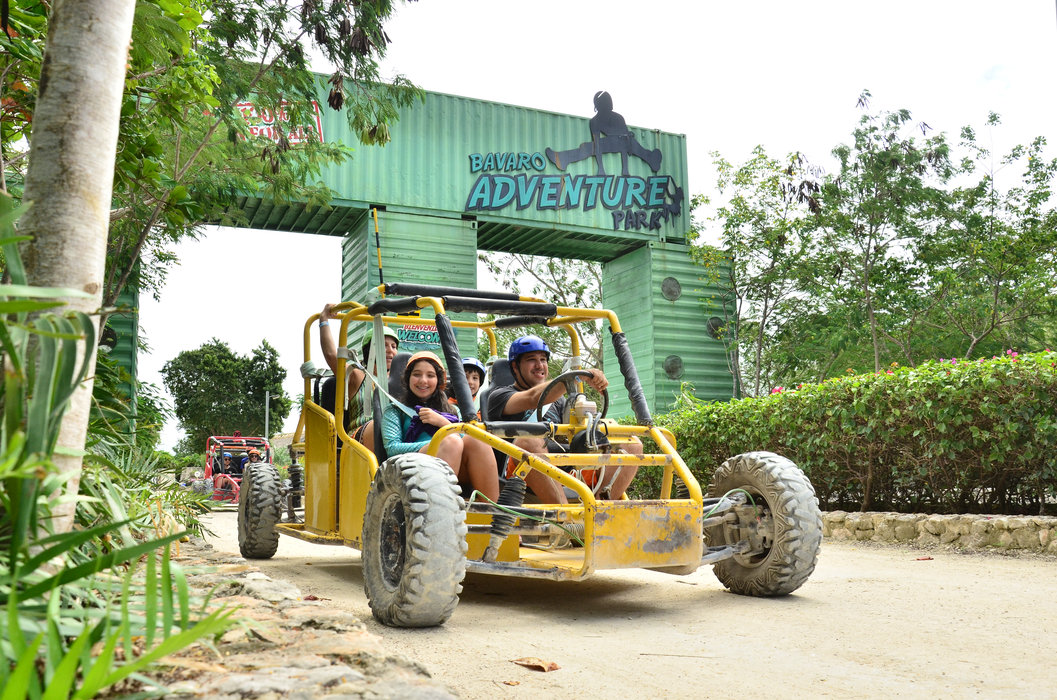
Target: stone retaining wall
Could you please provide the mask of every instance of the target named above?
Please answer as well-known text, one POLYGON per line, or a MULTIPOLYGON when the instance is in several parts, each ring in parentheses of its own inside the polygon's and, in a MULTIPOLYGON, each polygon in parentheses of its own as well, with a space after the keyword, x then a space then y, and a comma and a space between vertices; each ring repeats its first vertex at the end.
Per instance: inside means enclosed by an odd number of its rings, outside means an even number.
POLYGON ((941 545, 967 549, 989 549, 1020 550, 1057 555, 1057 517, 1041 516, 947 515, 908 514, 885 512, 850 513, 843 511, 823 512, 823 536, 840 540, 869 541, 883 543, 911 543, 921 545, 941 545))

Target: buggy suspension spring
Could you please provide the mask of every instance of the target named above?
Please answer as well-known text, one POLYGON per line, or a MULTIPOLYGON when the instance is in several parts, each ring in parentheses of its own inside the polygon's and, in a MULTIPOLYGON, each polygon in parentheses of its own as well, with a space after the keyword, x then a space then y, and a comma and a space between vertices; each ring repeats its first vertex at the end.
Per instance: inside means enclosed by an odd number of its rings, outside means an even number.
POLYGON ((291 491, 290 504, 291 508, 301 508, 301 491, 304 485, 303 480, 303 469, 298 465, 291 465, 289 468, 290 490, 291 491))
MULTIPOLYGON (((482 559, 487 562, 496 562, 500 546, 509 533, 517 516, 513 513, 497 510, 493 515, 489 543, 483 554, 482 559)), ((523 505, 526 492, 526 485, 523 479, 515 477, 507 480, 499 497, 497 503, 500 506, 511 508, 518 508, 523 505)))

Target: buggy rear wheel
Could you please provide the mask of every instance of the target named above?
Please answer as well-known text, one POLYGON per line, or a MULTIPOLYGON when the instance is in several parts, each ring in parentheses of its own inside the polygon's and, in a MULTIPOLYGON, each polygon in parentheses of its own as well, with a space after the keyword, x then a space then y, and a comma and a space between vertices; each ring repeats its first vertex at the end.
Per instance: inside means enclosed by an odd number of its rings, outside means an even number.
POLYGON ((281 516, 280 481, 276 468, 272 464, 260 463, 246 468, 242 477, 238 503, 238 537, 240 552, 245 558, 264 559, 272 557, 277 551, 279 535, 275 528, 281 516))
POLYGON ((711 546, 744 544, 744 551, 714 564, 714 573, 727 589, 737 594, 757 596, 785 596, 803 585, 815 568, 822 538, 821 516, 813 487, 804 473, 790 460, 769 452, 752 452, 730 458, 719 467, 710 486, 710 496, 721 496, 734 489, 746 491, 752 500, 733 510, 738 522, 725 522, 705 530, 706 543, 711 546))
POLYGON ((362 560, 365 590, 372 613, 383 624, 396 627, 423 627, 440 625, 449 618, 457 604, 465 572, 466 535, 465 508, 454 473, 443 460, 418 453, 409 453, 388 459, 379 467, 367 497, 363 528, 362 560))

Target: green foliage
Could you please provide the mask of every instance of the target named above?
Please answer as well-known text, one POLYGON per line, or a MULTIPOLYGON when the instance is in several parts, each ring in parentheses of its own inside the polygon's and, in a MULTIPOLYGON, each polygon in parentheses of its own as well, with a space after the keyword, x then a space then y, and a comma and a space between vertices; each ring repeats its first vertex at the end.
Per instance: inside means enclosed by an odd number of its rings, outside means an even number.
POLYGON ((279 470, 282 478, 286 478, 285 474, 287 469, 292 463, 290 454, 288 449, 284 448, 280 449, 275 449, 273 444, 273 463, 279 470))
MULTIPOLYGON (((936 270, 933 295, 938 300, 934 322, 943 322, 950 339, 967 348, 963 356, 993 353, 1002 347, 1022 347, 1024 339, 1035 336, 1038 348, 1045 345, 1044 334, 1047 320, 1052 319, 1057 306, 1052 280, 1057 258, 1057 214, 1050 204, 1053 180, 1057 172, 1057 158, 1048 158, 1044 152, 1045 140, 1040 136, 1027 145, 1016 146, 995 162, 991 151, 980 144, 974 129, 967 127, 961 131, 961 147, 968 152, 961 165, 962 178, 972 184, 952 190, 943 225, 922 241, 918 254, 936 270), (1010 183, 1003 189, 997 180, 1010 183)), ((990 130, 1001 124, 997 115, 991 114, 985 127, 990 130)))
POLYGON ((170 476, 177 481, 180 475, 181 461, 178 457, 166 451, 155 451, 147 458, 155 463, 154 469, 158 473, 170 476))
MULTIPOLYGON (((156 294, 173 259, 171 243, 195 233, 204 222, 237 223, 244 220, 238 199, 251 192, 276 201, 301 201, 312 207, 328 207, 333 192, 319 181, 320 168, 351 158, 351 147, 298 138, 300 128, 314 119, 313 102, 329 89, 328 99, 318 107, 343 111, 362 144, 383 145, 389 141, 389 125, 398 118, 397 109, 422 98, 422 92, 399 75, 383 83, 378 69, 389 40, 382 27, 394 10, 391 0, 349 3, 223 0, 139 0, 136 6, 117 153, 103 306, 112 306, 127 283, 156 294), (276 120, 270 136, 251 134, 245 115, 251 109, 290 117, 276 120), (310 46, 336 69, 324 86, 310 71, 310 46)), ((11 24, 17 35, 0 35, 0 67, 5 108, 0 115, 0 153, 12 192, 18 196, 50 12, 50 4, 34 0, 10 0, 11 24)))
MULTIPOLYGON (((198 517, 209 511, 208 495, 197 494, 180 487, 173 472, 178 460, 164 453, 143 453, 134 448, 121 447, 106 447, 86 459, 80 490, 83 500, 78 503, 77 520, 81 527, 87 528, 118 519, 126 521, 134 539, 148 538, 157 530, 161 521, 174 522, 182 529, 196 535, 202 535, 202 527, 198 517)), ((205 464, 203 458, 197 465, 205 464)))
MULTIPOLYGON (((767 340, 778 320, 794 317, 803 312, 808 300, 798 293, 808 259, 810 213, 819 209, 817 173, 797 153, 782 162, 768 156, 762 147, 757 147, 748 161, 737 169, 717 153, 713 154, 718 176, 717 186, 720 193, 729 195, 725 203, 717 208, 710 220, 722 226, 723 252, 708 245, 692 248, 692 258, 715 274, 723 270, 725 279, 716 281, 730 288, 730 297, 724 300, 725 323, 720 332, 727 345, 733 374, 740 380, 744 373, 746 391, 751 395, 760 395, 769 358, 767 340), (743 371, 739 349, 748 357, 743 371)), ((695 206, 708 204, 696 197, 695 206)))
POLYGON ((135 382, 128 371, 122 367, 105 350, 100 349, 97 356, 89 429, 91 443, 112 446, 122 445, 149 453, 159 444, 161 431, 167 418, 171 413, 166 401, 156 386, 148 383, 137 383, 137 396, 134 402, 129 395, 128 388, 135 382))
MULTIPOLYGON (((478 256, 505 289, 526 296, 535 296, 564 307, 601 308, 601 265, 595 262, 516 254, 491 254, 478 256)), ((511 341, 526 333, 538 334, 546 340, 553 353, 568 357, 571 348, 568 336, 564 331, 536 327, 529 329, 513 329, 497 332, 499 356, 504 357, 511 341)), ((581 355, 585 366, 602 368, 603 358, 601 323, 579 324, 575 327, 580 334, 581 355)), ((479 354, 487 359, 488 353, 487 338, 479 346, 479 354)))
MULTIPOLYGON (((774 386, 821 381, 846 367, 877 371, 893 362, 911 366, 939 357, 985 358, 1005 348, 1036 349, 1052 345, 1057 297, 1051 274, 1057 265, 1057 216, 1050 200, 1057 161, 1045 154, 1045 140, 1038 138, 997 159, 981 145, 975 129, 966 126, 956 147, 905 110, 871 111, 868 91, 859 96, 864 113, 849 142, 832 149, 839 167, 826 174, 794 155, 783 161, 770 158, 758 147, 744 164, 736 167, 716 156, 717 178, 724 200, 714 207, 706 197, 695 196, 696 226, 718 226, 720 247, 697 245, 693 255, 711 277, 730 269, 728 315, 722 331, 735 376, 747 395, 766 395, 774 386)), ((991 114, 986 129, 998 128, 999 118, 991 114)))
POLYGON ((794 390, 778 390, 770 396, 720 403, 702 402, 685 393, 676 409, 661 419, 677 436, 680 453, 700 480, 708 484, 713 470, 728 456, 759 449, 785 454, 810 476, 824 508, 901 511, 1039 513, 1057 494, 1057 352, 1047 351, 1023 355, 1010 350, 1001 357, 972 361, 946 360, 868 374, 850 373, 819 384, 803 385, 794 390))
POLYGON ((237 356, 224 342, 214 339, 195 350, 182 352, 162 367, 163 380, 174 401, 175 413, 186 436, 187 447, 204 446, 210 435, 232 435, 237 429, 244 435, 262 436, 264 432, 264 407, 265 391, 271 392, 270 425, 281 426, 291 409, 291 401, 281 386, 287 372, 279 360, 277 351, 265 341, 248 356, 237 356))
MULTIPOLYGON (((52 461, 60 425, 70 397, 83 380, 89 363, 75 352, 78 339, 94 350, 93 325, 84 314, 73 313, 60 317, 46 312, 77 291, 27 286, 11 225, 18 214, 6 196, 0 198, 0 245, 4 251, 5 273, 13 283, 0 286, 0 338, 4 367, 4 390, 0 397, 0 604, 4 609, 0 679, 3 697, 90 697, 202 637, 221 633, 227 626, 231 610, 206 611, 204 602, 193 600, 180 568, 170 561, 168 545, 183 535, 165 515, 161 501, 174 499, 155 483, 144 483, 141 488, 157 506, 156 515, 134 510, 147 499, 133 499, 109 477, 120 468, 112 463, 108 471, 87 468, 80 483, 92 495, 78 500, 77 516, 81 528, 68 532, 50 533, 52 509, 63 499, 64 487, 52 461)), ((185 523, 194 520, 185 512, 185 523)))

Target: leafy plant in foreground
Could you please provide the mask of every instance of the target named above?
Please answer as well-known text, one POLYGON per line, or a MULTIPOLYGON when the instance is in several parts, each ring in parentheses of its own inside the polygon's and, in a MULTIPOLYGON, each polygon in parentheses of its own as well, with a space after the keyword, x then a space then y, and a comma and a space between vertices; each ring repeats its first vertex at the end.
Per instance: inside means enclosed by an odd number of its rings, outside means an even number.
POLYGON ((66 403, 83 379, 88 362, 76 353, 77 341, 85 342, 89 354, 95 349, 92 321, 80 312, 60 317, 46 312, 77 291, 27 286, 11 227, 19 211, 0 206, 0 239, 8 284, 0 285, 0 338, 5 380, 0 400, 0 605, 4 609, 0 640, 5 661, 0 666, 0 698, 89 698, 104 688, 139 673, 145 666, 205 636, 217 634, 227 626, 231 610, 204 611, 204 603, 192 600, 183 572, 170 559, 168 545, 185 534, 182 530, 151 539, 128 515, 121 501, 100 484, 97 499, 103 523, 85 529, 52 533, 50 514, 63 497, 63 483, 51 461, 66 403))

